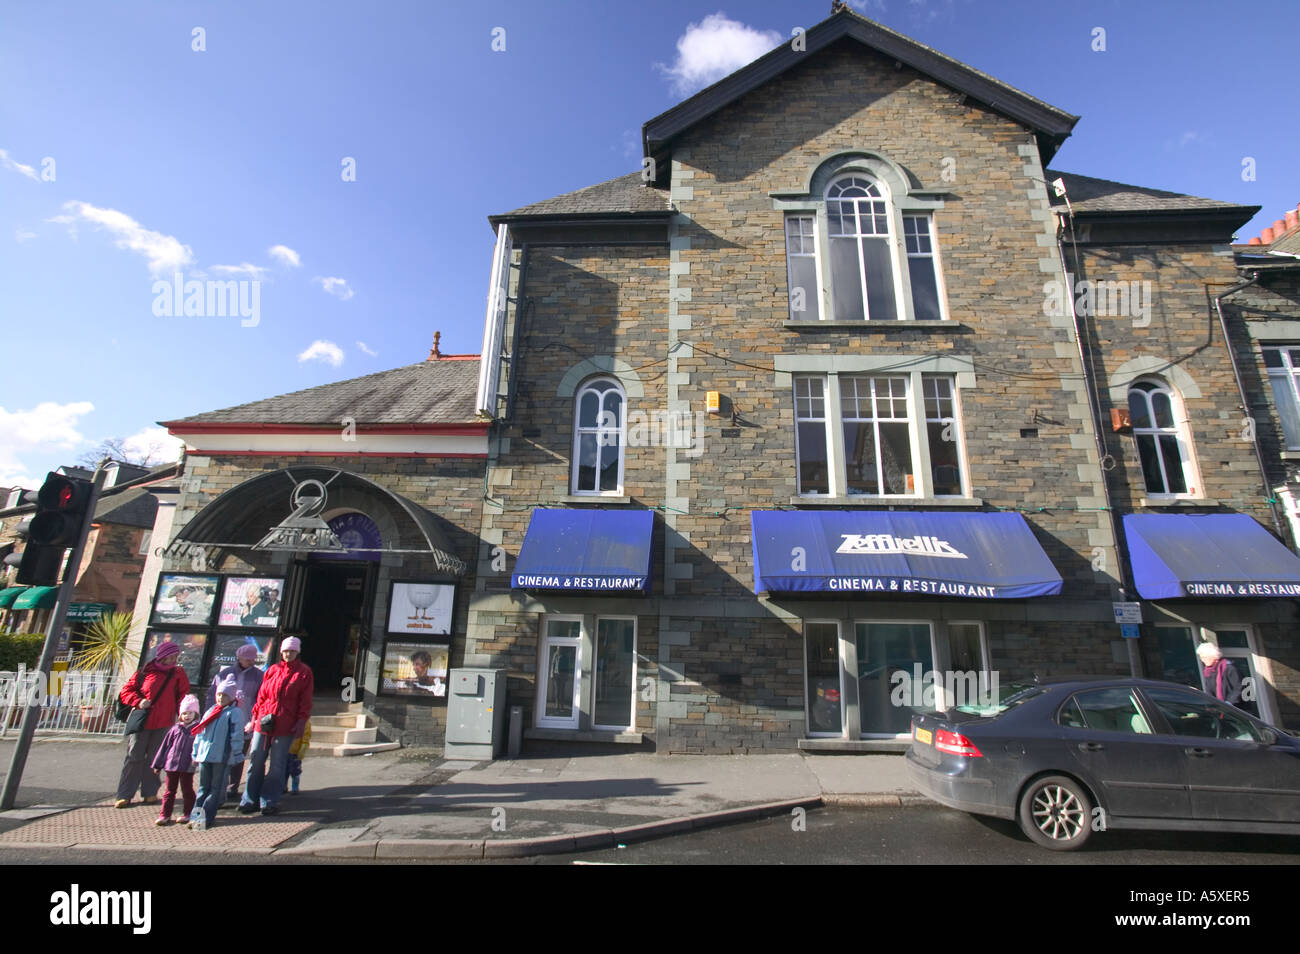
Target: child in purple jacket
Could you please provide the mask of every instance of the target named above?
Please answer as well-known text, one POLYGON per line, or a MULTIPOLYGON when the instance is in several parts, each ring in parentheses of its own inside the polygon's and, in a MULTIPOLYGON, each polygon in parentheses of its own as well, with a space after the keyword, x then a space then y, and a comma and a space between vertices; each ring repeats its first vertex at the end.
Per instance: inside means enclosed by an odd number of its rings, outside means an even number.
POLYGON ((166 775, 166 785, 160 815, 154 824, 164 827, 173 823, 172 815, 178 783, 182 790, 184 816, 189 817, 196 799, 190 728, 198 717, 200 709, 199 699, 193 694, 184 697, 180 705, 179 720, 166 734, 152 763, 153 769, 164 771, 166 775))

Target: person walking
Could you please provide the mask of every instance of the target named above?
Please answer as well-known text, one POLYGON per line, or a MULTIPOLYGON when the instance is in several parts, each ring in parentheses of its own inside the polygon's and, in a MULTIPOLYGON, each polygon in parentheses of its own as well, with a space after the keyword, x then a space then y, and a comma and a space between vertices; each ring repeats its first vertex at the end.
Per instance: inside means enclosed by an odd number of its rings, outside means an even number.
POLYGON ((1258 715, 1253 702, 1243 700, 1244 686, 1240 672, 1228 659, 1224 658, 1218 646, 1210 642, 1202 642, 1197 647, 1196 652, 1203 666, 1201 674, 1203 689, 1208 694, 1252 715, 1258 715))
MULTIPOLYGON (((229 676, 235 679, 237 690, 236 701, 243 714, 241 725, 251 716, 251 710, 257 698, 264 676, 263 671, 256 666, 258 651, 255 645, 246 642, 236 650, 236 664, 222 669, 213 679, 208 701, 210 707, 217 703, 218 686, 229 676)), ((242 759, 231 766, 229 785, 226 800, 230 801, 238 798, 238 790, 245 766, 242 759)), ((245 756, 249 753, 252 734, 250 730, 243 737, 242 752, 245 756)))
POLYGON ((116 795, 115 808, 128 808, 137 789, 141 792, 143 805, 159 804, 157 795, 161 784, 159 777, 150 766, 165 736, 177 719, 181 700, 190 692, 190 684, 185 672, 178 664, 180 649, 175 642, 163 642, 158 648, 154 659, 137 672, 122 688, 118 699, 134 709, 149 711, 144 726, 137 732, 128 736, 125 756, 116 795))
POLYGON ((280 649, 281 661, 267 669, 245 731, 252 732, 246 788, 239 806, 240 814, 250 814, 260 810, 264 816, 278 813, 278 803, 284 792, 291 744, 303 735, 311 714, 314 679, 312 670, 300 661, 301 641, 296 635, 283 639, 280 649), (265 767, 269 756, 270 770, 265 767))

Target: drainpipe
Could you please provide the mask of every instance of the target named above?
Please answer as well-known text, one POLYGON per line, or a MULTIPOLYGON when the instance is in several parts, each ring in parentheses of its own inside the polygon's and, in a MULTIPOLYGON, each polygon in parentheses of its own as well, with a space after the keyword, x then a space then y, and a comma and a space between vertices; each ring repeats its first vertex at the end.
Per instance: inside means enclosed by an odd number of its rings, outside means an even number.
MULTIPOLYGON (((1101 477, 1102 496, 1111 528, 1118 569, 1118 594, 1121 602, 1128 602, 1130 574, 1128 565, 1124 558, 1118 524, 1110 493, 1107 473, 1114 467, 1114 457, 1107 452, 1104 441, 1099 401, 1078 315, 1075 309, 1074 289, 1068 285, 1070 277, 1063 242, 1065 227, 1065 214, 1060 214, 1057 239, 1058 249, 1062 267, 1062 279, 1065 286, 1076 338, 1076 344, 1086 387, 1101 477), (1105 466, 1108 459, 1112 462, 1112 468, 1105 466)), ((1124 638, 1132 677, 1143 677, 1143 668, 1137 639, 1124 638)))
MULTIPOLYGON (((1224 339, 1240 401, 1243 414, 1253 422, 1239 367, 1229 334, 1226 320, 1221 305, 1222 300, 1259 282, 1260 272, 1248 272, 1249 278, 1233 286, 1214 298, 1214 305, 1224 339)), ((1256 458, 1266 499, 1269 504, 1269 513, 1272 518, 1276 534, 1281 539, 1286 539, 1282 527, 1273 498, 1272 491, 1256 428, 1251 427, 1252 443, 1256 458)))

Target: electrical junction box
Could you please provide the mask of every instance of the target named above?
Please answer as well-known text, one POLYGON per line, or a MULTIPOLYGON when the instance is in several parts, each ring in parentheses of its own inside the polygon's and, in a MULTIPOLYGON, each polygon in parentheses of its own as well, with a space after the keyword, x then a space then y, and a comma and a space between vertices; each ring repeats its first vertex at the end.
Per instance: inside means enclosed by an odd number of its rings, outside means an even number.
POLYGON ((506 671, 493 669, 464 668, 450 670, 449 689, 444 758, 485 762, 494 759, 504 746, 506 727, 506 671))

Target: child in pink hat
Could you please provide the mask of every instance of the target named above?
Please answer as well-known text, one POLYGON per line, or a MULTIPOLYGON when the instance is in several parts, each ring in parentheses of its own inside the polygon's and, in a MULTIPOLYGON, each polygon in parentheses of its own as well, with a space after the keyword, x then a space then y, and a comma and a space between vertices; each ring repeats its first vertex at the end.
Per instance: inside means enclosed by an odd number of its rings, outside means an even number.
POLYGON ((189 730, 197 719, 200 711, 199 699, 190 693, 182 699, 177 723, 169 730, 152 762, 154 769, 165 773, 166 780, 165 791, 156 825, 165 826, 173 823, 172 817, 178 784, 182 790, 183 804, 183 814, 188 817, 195 803, 196 795, 193 782, 192 739, 189 730))

